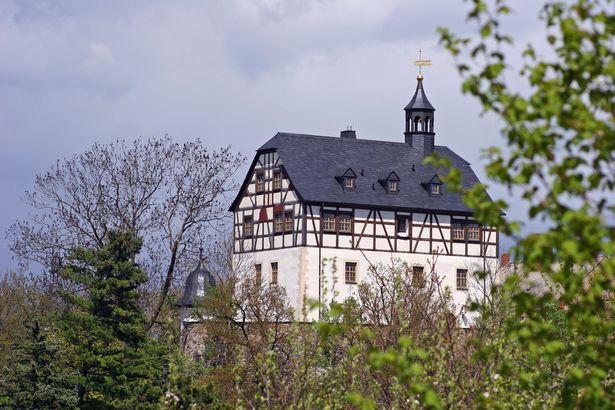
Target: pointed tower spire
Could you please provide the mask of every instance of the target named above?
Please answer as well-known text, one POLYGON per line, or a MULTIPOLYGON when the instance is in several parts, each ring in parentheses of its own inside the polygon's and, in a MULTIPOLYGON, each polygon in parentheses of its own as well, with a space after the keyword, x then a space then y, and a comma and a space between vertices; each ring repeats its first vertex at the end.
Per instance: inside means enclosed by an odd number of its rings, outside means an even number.
POLYGON ((417 76, 417 85, 414 95, 411 100, 405 108, 405 142, 420 150, 424 156, 432 153, 434 148, 435 141, 434 124, 434 115, 435 109, 428 99, 423 87, 423 83, 422 66, 432 66, 431 60, 422 60, 422 50, 419 50, 419 60, 415 61, 415 65, 419 67, 419 73, 417 76))

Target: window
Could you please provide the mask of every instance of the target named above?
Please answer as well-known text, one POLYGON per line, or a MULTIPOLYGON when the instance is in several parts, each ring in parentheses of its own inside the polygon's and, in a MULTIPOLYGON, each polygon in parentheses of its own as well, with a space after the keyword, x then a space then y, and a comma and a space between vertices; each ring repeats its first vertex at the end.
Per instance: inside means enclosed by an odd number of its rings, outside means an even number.
POLYGON ((452 224, 452 240, 464 240, 466 239, 470 241, 480 241, 481 233, 480 225, 476 223, 458 222, 452 224))
POLYGON ((273 176, 273 190, 278 190, 282 188, 282 175, 281 171, 274 171, 273 176))
POLYGON ((424 270, 422 266, 413 266, 412 271, 413 274, 412 279, 412 286, 421 288, 425 286, 424 270))
POLYGON ((335 230, 335 214, 331 213, 324 213, 323 216, 323 231, 332 232, 336 231, 335 230))
POLYGON ((340 233, 351 233, 352 231, 352 227, 351 216, 347 214, 340 214, 338 217, 339 229, 338 229, 340 233))
POLYGON ((335 177, 338 182, 345 191, 350 191, 354 190, 355 186, 355 179, 358 175, 351 169, 353 168, 348 168, 344 173, 335 177))
POLYGON ((397 233, 400 234, 407 234, 407 219, 405 218, 398 218, 397 221, 397 233))
POLYGON ((243 229, 244 237, 251 237, 253 234, 253 220, 251 216, 244 216, 243 225, 243 229))
POLYGON ((262 282, 262 264, 255 264, 255 280, 256 284, 260 285, 262 282))
POLYGON ((397 175, 395 171, 393 171, 389 173, 389 174, 386 178, 378 180, 384 189, 385 188, 388 193, 395 193, 399 191, 399 183, 400 179, 398 175, 397 175))
POLYGON ((440 184, 432 184, 431 187, 431 194, 434 195, 440 195, 441 193, 441 188, 440 184))
POLYGON ((357 263, 355 262, 346 262, 345 265, 345 283, 348 284, 355 284, 357 283, 356 278, 356 271, 357 263))
POLYGON ((286 232, 292 232, 293 230, 293 213, 291 212, 285 212, 284 215, 284 228, 286 232))
POLYGON ((274 233, 280 233, 284 232, 284 228, 285 222, 283 213, 278 213, 274 215, 274 233))
POLYGON ((354 178, 352 177, 346 177, 345 180, 345 186, 346 190, 350 190, 354 189, 355 185, 354 184, 354 178))
POLYGON ((256 174, 255 186, 256 192, 263 192, 264 190, 265 183, 264 182, 264 173, 260 172, 256 174))
POLYGON ((455 240, 464 240, 465 238, 464 230, 464 226, 460 223, 453 223, 452 226, 452 239, 455 240))
POLYGON ((467 225, 467 234, 468 240, 473 241, 479 241, 480 239, 480 228, 478 224, 472 223, 467 225))
POLYGON ((467 269, 457 269, 456 278, 456 284, 457 290, 466 290, 468 289, 467 282, 467 269))
POLYGON ((278 263, 276 262, 272 262, 271 265, 271 284, 277 284, 278 282, 278 263))
POLYGON ((352 215, 343 213, 336 214, 332 212, 324 212, 322 219, 322 227, 324 232, 329 232, 348 233, 352 233, 352 215))

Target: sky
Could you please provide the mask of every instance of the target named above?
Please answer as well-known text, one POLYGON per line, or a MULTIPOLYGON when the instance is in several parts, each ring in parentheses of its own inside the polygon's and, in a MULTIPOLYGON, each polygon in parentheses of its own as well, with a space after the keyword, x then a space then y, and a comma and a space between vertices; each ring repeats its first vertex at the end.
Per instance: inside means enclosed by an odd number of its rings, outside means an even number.
MULTIPOLYGON (((437 110, 435 125, 437 145, 447 145, 471 163, 480 180, 486 180, 480 149, 503 143, 496 118, 481 116, 479 103, 460 92, 461 80, 448 53, 438 45, 437 27, 446 26, 458 33, 472 33, 475 28, 465 22, 468 4, 460 0, 421 1, 395 0, 228 0, 194 1, 0 0, 0 195, 0 272, 18 268, 11 255, 4 233, 18 219, 28 218, 29 212, 22 199, 24 191, 31 188, 36 174, 45 173, 55 161, 83 152, 94 143, 169 135, 180 142, 200 138, 213 148, 229 145, 251 159, 256 149, 279 131, 336 136, 349 125, 356 129, 358 138, 403 141, 403 109, 416 89, 416 68, 413 64, 420 47, 434 65, 424 70, 426 94, 437 110)), ((533 1, 519 0, 513 2, 514 14, 507 22, 519 45, 540 43, 545 36, 533 1)), ((496 185, 489 190, 493 197, 505 199, 513 205, 508 217, 518 219, 523 217, 519 198, 496 185)), ((540 229, 529 225, 528 231, 540 229)))

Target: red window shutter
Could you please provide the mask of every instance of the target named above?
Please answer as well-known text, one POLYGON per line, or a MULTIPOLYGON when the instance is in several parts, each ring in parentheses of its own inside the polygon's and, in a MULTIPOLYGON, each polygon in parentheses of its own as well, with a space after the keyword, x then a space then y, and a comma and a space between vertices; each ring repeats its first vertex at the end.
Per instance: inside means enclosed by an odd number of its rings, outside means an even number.
POLYGON ((260 209, 259 218, 259 222, 265 222, 268 220, 267 215, 266 207, 265 209, 264 207, 260 209))

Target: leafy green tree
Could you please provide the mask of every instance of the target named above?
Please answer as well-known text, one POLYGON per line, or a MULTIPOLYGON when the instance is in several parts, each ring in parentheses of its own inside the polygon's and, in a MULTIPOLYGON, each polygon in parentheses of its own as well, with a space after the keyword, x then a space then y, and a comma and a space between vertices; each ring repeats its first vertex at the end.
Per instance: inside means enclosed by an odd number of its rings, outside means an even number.
MULTIPOLYGON (((503 341, 486 346, 486 357, 500 357, 493 367, 503 379, 497 394, 484 398, 483 405, 503 407, 514 405, 509 399, 518 397, 524 405, 605 408, 615 406, 615 351, 612 295, 615 287, 615 194, 615 124, 613 107, 615 87, 615 62, 614 58, 615 8, 612 0, 579 0, 572 2, 547 2, 541 11, 551 52, 540 55, 530 44, 522 52, 525 63, 515 74, 510 64, 512 38, 501 30, 501 20, 512 11, 504 0, 487 1, 473 0, 468 18, 478 25, 479 36, 463 38, 441 28, 441 43, 457 58, 457 67, 464 78, 463 91, 479 99, 485 111, 497 115, 504 123, 502 133, 508 143, 505 150, 490 148, 485 152, 489 161, 486 169, 490 179, 522 195, 529 207, 526 223, 546 220, 548 228, 543 234, 524 237, 519 233, 522 222, 505 220, 501 213, 509 206, 503 201, 487 202, 485 187, 480 185, 464 193, 465 200, 474 210, 479 219, 516 239, 515 254, 523 263, 524 274, 534 269, 542 271, 555 290, 535 296, 517 286, 515 277, 508 280, 506 287, 511 293, 516 313, 506 322, 503 341), (511 74, 527 81, 523 87, 512 88, 505 80, 511 74), (502 356, 501 346, 515 347, 502 356), (561 306, 561 312, 553 315, 553 306, 561 306)), ((452 171, 448 178, 449 187, 459 187, 459 172, 452 171)))
POLYGON ((73 307, 61 316, 58 322, 66 342, 73 348, 74 366, 78 373, 76 386, 80 408, 138 408, 155 406, 162 394, 162 351, 158 343, 148 338, 145 328, 146 322, 143 312, 139 305, 137 288, 148 280, 146 275, 133 261, 141 247, 141 241, 130 232, 120 231, 110 231, 105 245, 99 249, 76 249, 73 253, 73 262, 62 269, 61 275, 76 285, 77 291, 62 291, 62 297, 73 307))
POLYGON ((3 370, 3 375, 0 379, 0 406, 19 409, 61 409, 74 407, 77 403, 77 393, 74 383, 76 373, 67 366, 63 359, 66 353, 66 349, 61 347, 61 343, 51 334, 46 330, 42 328, 38 320, 34 320, 28 327, 30 332, 22 339, 14 343, 12 350, 12 362, 3 370))

